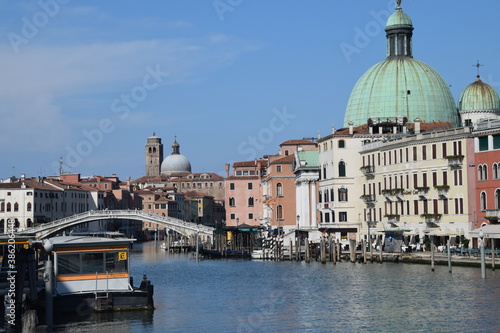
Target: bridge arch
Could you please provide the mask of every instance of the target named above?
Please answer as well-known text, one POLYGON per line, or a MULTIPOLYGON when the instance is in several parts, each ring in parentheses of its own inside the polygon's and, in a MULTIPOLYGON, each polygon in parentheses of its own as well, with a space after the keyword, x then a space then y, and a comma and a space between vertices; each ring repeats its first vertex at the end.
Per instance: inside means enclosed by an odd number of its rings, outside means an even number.
POLYGON ((202 242, 210 241, 213 236, 214 228, 154 213, 138 210, 99 210, 95 211, 89 211, 37 226, 38 227, 28 228, 18 232, 21 235, 34 235, 36 239, 41 239, 46 238, 63 230, 69 227, 84 223, 102 220, 119 220, 124 219, 144 221, 154 223, 165 227, 189 238, 198 234, 202 242))

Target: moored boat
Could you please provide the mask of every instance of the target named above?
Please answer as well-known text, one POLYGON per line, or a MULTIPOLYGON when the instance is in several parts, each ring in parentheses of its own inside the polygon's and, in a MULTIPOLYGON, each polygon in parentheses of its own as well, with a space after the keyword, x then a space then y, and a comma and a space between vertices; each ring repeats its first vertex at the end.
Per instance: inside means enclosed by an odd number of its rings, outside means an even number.
POLYGON ((52 291, 54 313, 63 312, 73 312, 80 313, 91 310, 96 311, 114 311, 140 309, 154 309, 153 296, 153 286, 144 274, 140 287, 135 288, 130 274, 129 247, 134 240, 122 238, 85 237, 79 236, 65 236, 51 238, 44 241, 44 248, 49 250, 53 264, 52 291))

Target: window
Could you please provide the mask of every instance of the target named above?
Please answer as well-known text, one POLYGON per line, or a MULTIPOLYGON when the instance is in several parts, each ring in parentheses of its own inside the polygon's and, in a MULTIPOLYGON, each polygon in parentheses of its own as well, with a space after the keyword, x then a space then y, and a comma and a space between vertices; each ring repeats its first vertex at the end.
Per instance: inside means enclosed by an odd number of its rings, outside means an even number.
POLYGON ((340 188, 338 191, 338 201, 344 202, 348 201, 348 192, 346 188, 340 188))
POLYGON ((422 160, 426 160, 427 158, 426 146, 422 146, 422 160))
POLYGON ((500 149, 500 135, 496 134, 497 135, 493 135, 493 149, 500 149))
POLYGON ((339 140, 338 143, 338 148, 345 148, 345 141, 343 140, 339 140))
POLYGON ((449 215, 448 201, 449 200, 445 199, 443 201, 443 214, 447 215, 448 213, 449 215))
POLYGON ((479 208, 483 211, 487 209, 486 206, 486 193, 484 192, 482 192, 480 196, 480 207, 482 208, 479 208))
POLYGON ((235 184, 234 183, 230 183, 230 190, 234 190, 235 188, 235 184))
POLYGON ((433 184, 431 185, 436 186, 438 185, 437 177, 437 173, 438 172, 434 171, 432 173, 432 180, 433 184))
POLYGON ((282 197, 283 195, 283 187, 281 183, 278 183, 276 186, 276 190, 277 196, 282 197))
POLYGON ((29 213, 32 209, 32 205, 33 204, 29 203, 27 205, 27 210, 29 213))
POLYGON ((0 205, 0 212, 4 212, 5 210, 5 204, 3 201, 0 205))
POLYGON ((437 157, 437 148, 436 144, 433 144, 432 147, 432 159, 436 159, 437 157))
POLYGON ((447 155, 447 143, 442 143, 442 158, 445 158, 447 155))
POLYGON ((230 218, 231 220, 235 220, 235 214, 233 213, 234 214, 230 214, 230 218))
POLYGON ((324 215, 324 221, 325 223, 329 223, 330 221, 330 214, 329 212, 325 212, 324 215))
POLYGON ((496 189, 495 194, 495 209, 500 209, 500 189, 496 189))
POLYGON ((346 166, 344 161, 340 161, 338 166, 339 172, 339 177, 346 177, 346 166))
POLYGON ((229 205, 232 207, 236 206, 235 205, 235 201, 234 197, 230 197, 229 200, 229 205))
POLYGON ((284 153, 285 156, 289 156, 289 151, 287 150, 285 150, 284 153))
POLYGON ((479 151, 487 151, 488 149, 488 138, 487 136, 485 137, 480 137, 479 140, 479 151))
POLYGON ((7 203, 7 212, 10 212, 11 210, 11 203, 7 203))
POLYGON ((415 145, 413 148, 413 161, 417 161, 418 156, 417 155, 417 148, 415 145))
POLYGON ((499 177, 499 164, 495 163, 494 163, 492 168, 493 174, 493 176, 492 174, 493 179, 498 179, 499 177))
POLYGON ((248 190, 252 190, 253 188, 253 183, 248 183, 248 187, 247 185, 248 190))
POLYGON ((347 222, 347 212, 339 212, 339 222, 347 222))
POLYGON ((277 207, 276 214, 277 214, 276 216, 278 220, 283 220, 283 207, 282 205, 278 205, 277 207))
POLYGON ((254 199, 253 197, 249 197, 248 200, 248 205, 249 207, 253 207, 254 205, 254 199))
POLYGON ((253 213, 249 213, 248 215, 248 219, 251 220, 253 220, 254 216, 253 218, 253 213))
POLYGON ((282 166, 281 165, 277 165, 276 168, 276 172, 281 173, 282 171, 282 166))

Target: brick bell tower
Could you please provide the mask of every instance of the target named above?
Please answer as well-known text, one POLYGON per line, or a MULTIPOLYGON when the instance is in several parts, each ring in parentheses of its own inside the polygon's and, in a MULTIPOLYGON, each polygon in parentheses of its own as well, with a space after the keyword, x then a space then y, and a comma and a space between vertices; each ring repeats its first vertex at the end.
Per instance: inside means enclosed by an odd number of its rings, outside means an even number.
POLYGON ((145 166, 146 176, 159 176, 161 172, 161 164, 163 160, 163 145, 161 142, 161 138, 156 136, 154 132, 151 137, 148 137, 147 142, 145 146, 145 152, 146 162, 145 166))

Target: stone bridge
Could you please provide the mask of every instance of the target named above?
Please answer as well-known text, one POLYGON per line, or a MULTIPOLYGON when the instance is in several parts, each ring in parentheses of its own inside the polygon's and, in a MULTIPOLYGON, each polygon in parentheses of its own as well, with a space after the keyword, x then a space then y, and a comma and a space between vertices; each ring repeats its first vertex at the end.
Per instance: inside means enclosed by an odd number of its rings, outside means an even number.
POLYGON ((201 241, 210 241, 213 236, 214 228, 158 214, 140 210, 97 210, 95 211, 89 211, 47 223, 42 224, 38 226, 22 230, 17 233, 19 235, 33 236, 37 239, 42 239, 57 233, 69 227, 83 223, 101 220, 109 220, 113 219, 117 220, 124 219, 144 221, 158 224, 166 228, 177 232, 187 237, 199 235, 201 241))

